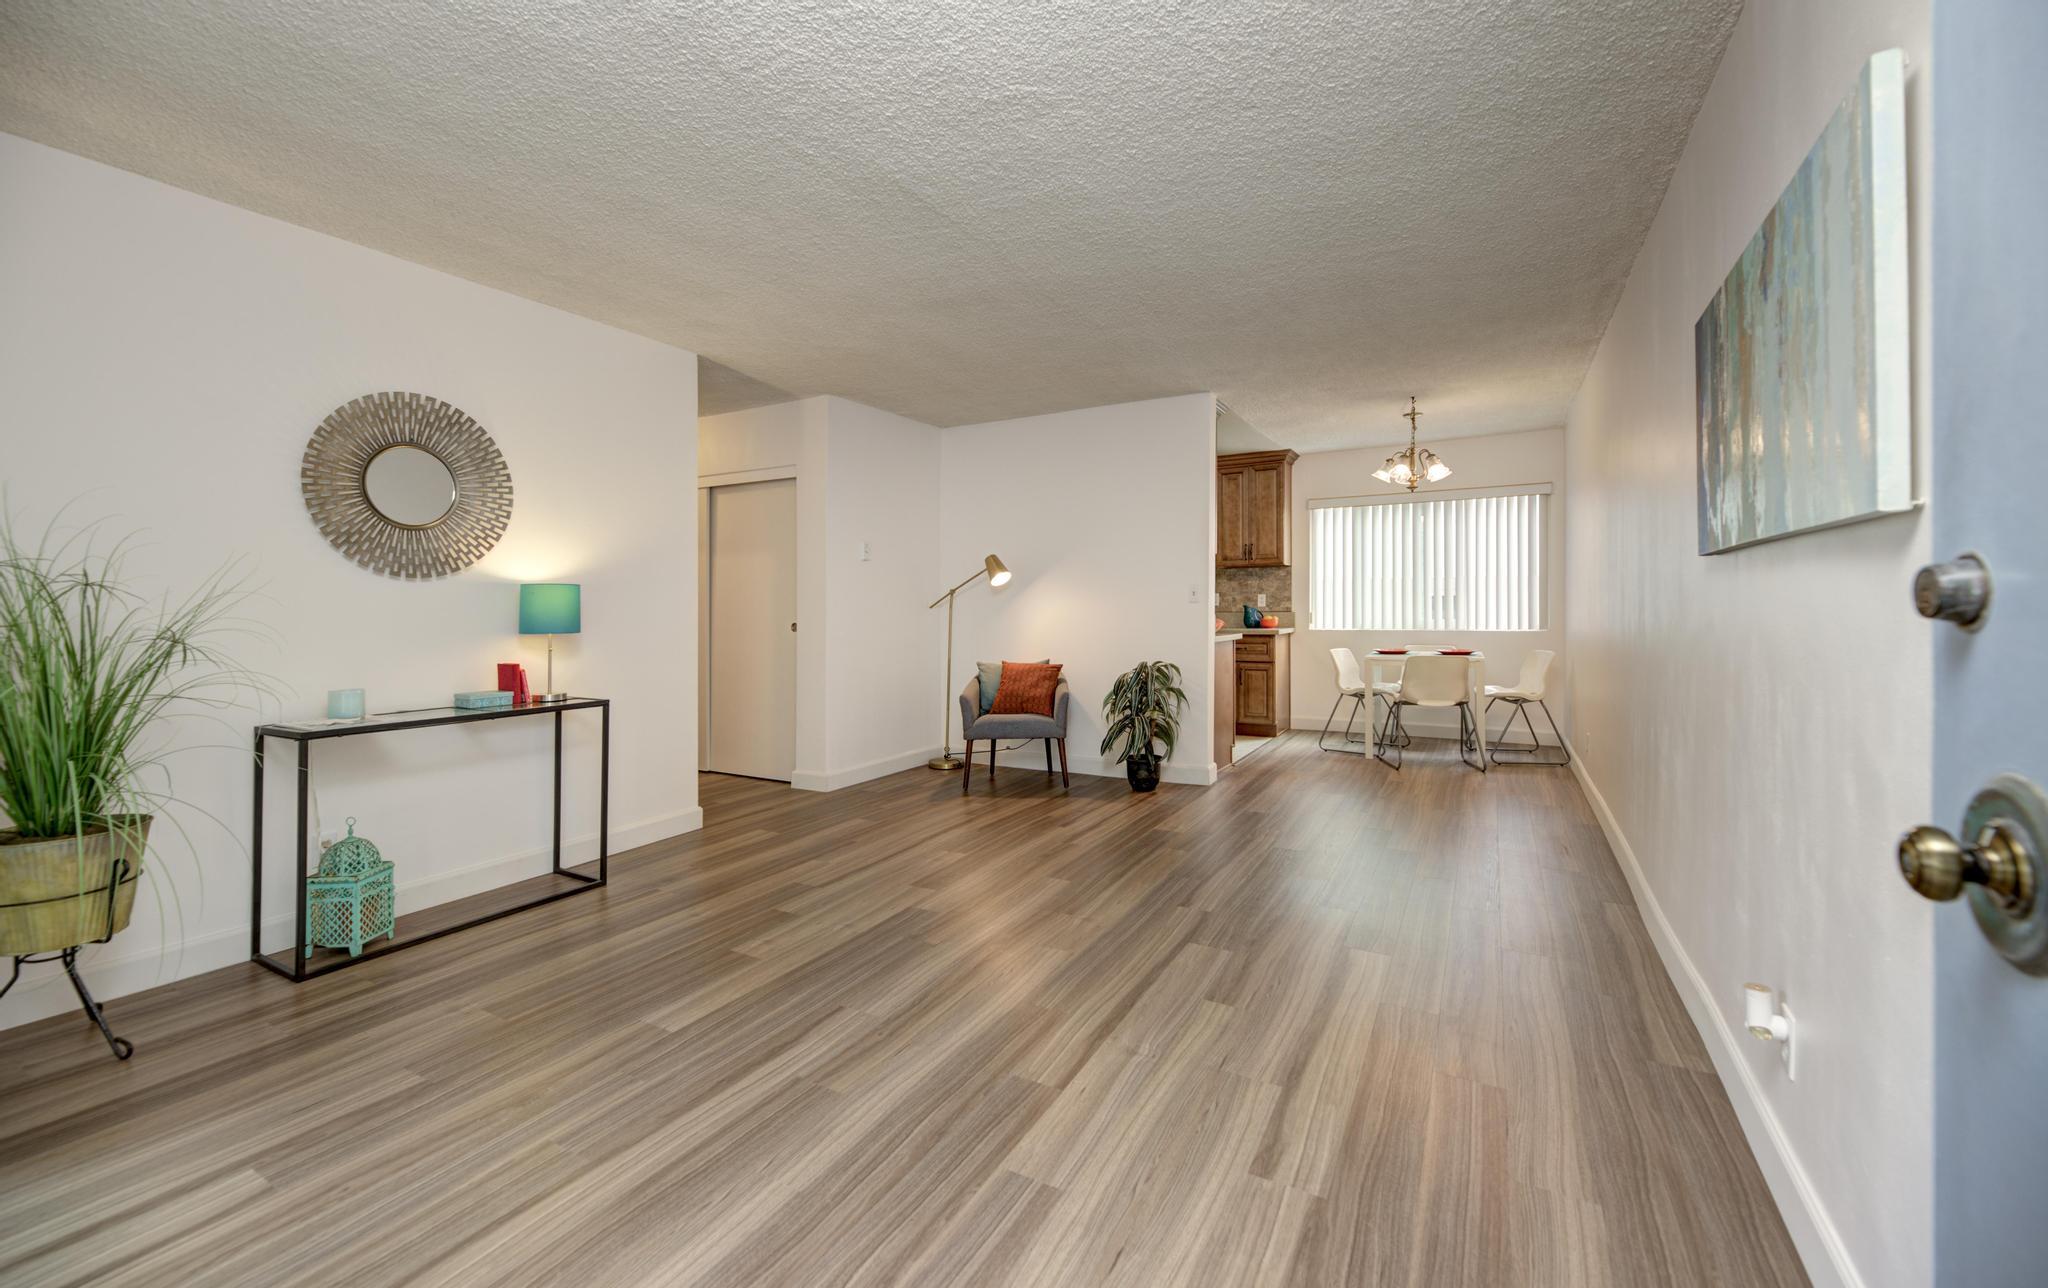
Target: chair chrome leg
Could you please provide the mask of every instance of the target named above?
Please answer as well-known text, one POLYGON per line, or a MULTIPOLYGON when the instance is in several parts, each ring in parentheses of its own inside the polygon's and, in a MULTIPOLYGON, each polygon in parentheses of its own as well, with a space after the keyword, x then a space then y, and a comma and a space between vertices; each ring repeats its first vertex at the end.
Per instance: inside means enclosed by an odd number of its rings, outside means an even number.
MULTIPOLYGON (((1332 707, 1318 738, 1318 750, 1333 750, 1325 745, 1327 735, 1334 720, 1335 713, 1348 695, 1340 692, 1332 707)), ((1347 733, 1349 727, 1347 721, 1347 733)))
POLYGON ((1568 766, 1571 762, 1571 755, 1569 747, 1562 738, 1561 733, 1555 723, 1554 716, 1550 713, 1544 700, 1538 698, 1538 704, 1546 716, 1546 720, 1552 729, 1558 745, 1562 754, 1562 759, 1557 762, 1560 766, 1568 766))
POLYGON ((1458 705, 1460 724, 1460 758, 1463 763, 1484 773, 1487 767, 1485 759, 1479 755, 1476 722, 1469 704, 1461 701, 1458 705))
POLYGON ((1543 700, 1536 698, 1536 704, 1542 708, 1557 740, 1561 758, 1547 758, 1527 711, 1528 700, 1496 699, 1508 701, 1514 709, 1502 730, 1502 739, 1493 743, 1489 750, 1489 758, 1494 765, 1513 764, 1562 767, 1570 764, 1570 755, 1552 716, 1543 700), (1505 741, 1517 716, 1521 719, 1528 734, 1528 743, 1510 743, 1505 741), (1511 758, 1506 760, 1499 758, 1504 751, 1511 758))
POLYGON ((1384 726, 1375 740, 1374 757, 1399 772, 1405 758, 1401 750, 1408 745, 1400 702, 1391 702, 1389 706, 1389 713, 1384 726), (1389 750, 1395 754, 1389 757, 1389 750))
MULTIPOLYGON (((1386 703, 1390 713, 1395 704, 1393 700, 1382 694, 1376 693, 1373 695, 1376 703, 1386 703)), ((1411 747, 1413 742, 1412 735, 1408 734, 1404 729, 1401 734, 1401 741, 1400 745, 1404 748, 1411 747)))

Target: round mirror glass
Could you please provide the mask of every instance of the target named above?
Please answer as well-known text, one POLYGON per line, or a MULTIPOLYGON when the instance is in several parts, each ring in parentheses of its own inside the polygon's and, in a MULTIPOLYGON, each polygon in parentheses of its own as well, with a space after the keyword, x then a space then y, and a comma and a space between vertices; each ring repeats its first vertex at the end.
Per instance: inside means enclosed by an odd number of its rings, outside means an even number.
POLYGON ((432 453, 414 446, 400 445, 384 449, 371 460, 364 473, 363 491, 377 512, 391 522, 412 527, 424 527, 442 520, 454 506, 456 492, 454 476, 446 464, 432 453))

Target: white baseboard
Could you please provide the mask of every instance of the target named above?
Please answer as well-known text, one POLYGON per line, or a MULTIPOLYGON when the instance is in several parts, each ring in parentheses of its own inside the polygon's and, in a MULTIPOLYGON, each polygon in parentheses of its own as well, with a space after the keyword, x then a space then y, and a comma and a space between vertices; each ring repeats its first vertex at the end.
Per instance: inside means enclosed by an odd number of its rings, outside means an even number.
POLYGON ((791 786, 799 790, 828 792, 925 765, 931 759, 939 754, 939 749, 926 747, 903 752, 844 769, 823 771, 798 770, 792 773, 791 786))
MULTIPOLYGON (((80 972, 97 999, 103 1002, 248 960, 249 931, 244 924, 185 939, 179 944, 122 951, 119 936, 111 944, 88 947, 79 957, 80 972)), ((540 849, 398 884, 398 910, 404 914, 539 874, 550 865, 551 849, 540 849)), ((20 982, 0 1005, 0 1030, 78 1009, 78 1000, 60 967, 27 967, 20 982)), ((702 808, 694 808, 611 831, 612 856, 703 827, 702 808)), ((267 951, 288 946, 295 929, 294 913, 265 917, 262 936, 267 951)), ((595 832, 581 838, 564 838, 565 859, 573 864, 594 858, 595 832)))
POLYGON ((1864 1288, 1864 1283, 1826 1211, 1823 1199, 1807 1174, 1742 1053, 1743 1045, 1714 1001, 1714 992, 1689 958, 1648 883, 1633 850, 1580 755, 1573 749, 1571 768, 1621 866, 1658 953, 1710 1055, 1814 1288, 1864 1288))

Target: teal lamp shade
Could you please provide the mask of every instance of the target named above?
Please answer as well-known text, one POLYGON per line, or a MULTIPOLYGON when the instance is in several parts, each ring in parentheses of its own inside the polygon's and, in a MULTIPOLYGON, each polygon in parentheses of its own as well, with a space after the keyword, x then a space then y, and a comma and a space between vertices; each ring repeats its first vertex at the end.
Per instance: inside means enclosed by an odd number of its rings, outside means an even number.
POLYGON ((519 602, 519 634, 580 634, 580 585, 567 583, 521 584, 519 602))

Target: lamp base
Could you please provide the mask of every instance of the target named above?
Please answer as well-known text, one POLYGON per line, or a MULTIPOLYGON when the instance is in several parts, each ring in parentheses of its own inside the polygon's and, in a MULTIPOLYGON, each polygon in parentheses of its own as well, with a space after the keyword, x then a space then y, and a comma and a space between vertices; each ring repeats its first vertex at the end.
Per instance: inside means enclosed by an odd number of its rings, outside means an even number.
POLYGON ((932 758, 927 762, 928 768, 942 771, 959 770, 964 763, 961 757, 949 753, 932 758))
POLYGON ((565 702, 570 696, 567 692, 551 693, 531 694, 530 702, 536 704, 565 702))

